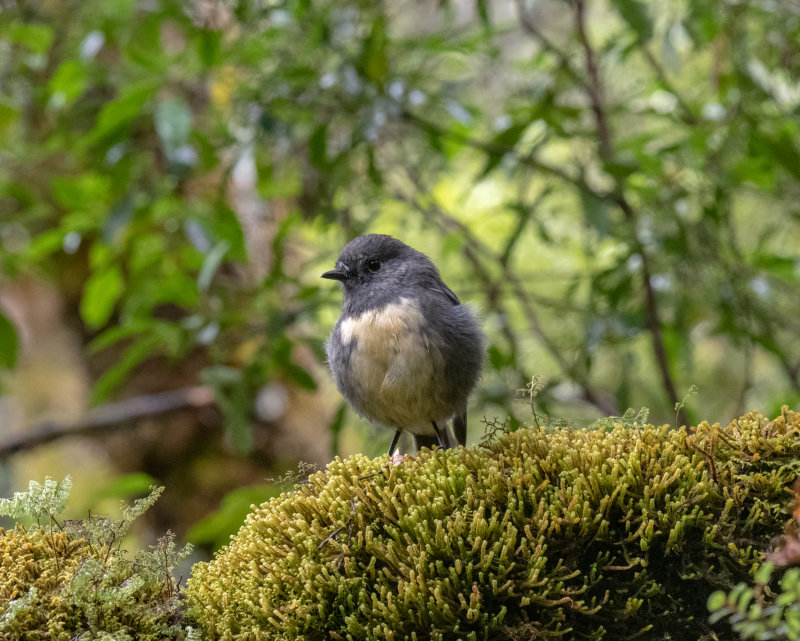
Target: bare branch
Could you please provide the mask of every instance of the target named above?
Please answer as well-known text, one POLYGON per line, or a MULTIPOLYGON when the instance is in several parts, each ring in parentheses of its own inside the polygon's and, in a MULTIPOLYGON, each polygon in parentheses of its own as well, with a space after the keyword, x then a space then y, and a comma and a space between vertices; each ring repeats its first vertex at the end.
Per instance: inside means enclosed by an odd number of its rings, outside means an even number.
POLYGON ((44 423, 34 427, 24 433, 8 439, 0 444, 0 459, 4 459, 16 453, 67 437, 84 436, 96 432, 125 427, 130 421, 183 409, 203 407, 214 404, 213 390, 206 386, 194 386, 180 389, 140 396, 100 406, 89 411, 83 420, 66 424, 51 422, 44 423))

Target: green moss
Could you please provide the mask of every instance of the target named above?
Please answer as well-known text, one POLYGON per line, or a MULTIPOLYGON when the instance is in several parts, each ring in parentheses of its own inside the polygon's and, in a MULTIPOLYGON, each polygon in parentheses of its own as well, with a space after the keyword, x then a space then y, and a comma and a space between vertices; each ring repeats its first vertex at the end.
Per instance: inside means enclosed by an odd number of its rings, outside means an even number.
POLYGON ((134 519, 147 509, 157 499, 160 489, 126 509, 124 518, 119 521, 97 516, 81 521, 69 521, 59 524, 55 518, 69 494, 69 482, 57 485, 48 479, 43 486, 32 482, 29 491, 20 493, 2 503, 2 509, 15 515, 50 519, 48 524, 27 529, 19 525, 12 530, 0 531, 0 640, 71 641, 97 639, 124 641, 158 641, 182 638, 191 631, 182 627, 179 610, 179 593, 171 575, 172 569, 189 550, 176 550, 170 534, 150 549, 141 551, 130 559, 119 543, 134 519))
POLYGON ((196 565, 187 589, 189 611, 209 639, 557 639, 619 639, 640 632, 643 639, 670 638, 697 639, 711 633, 704 602, 716 588, 729 589, 755 568, 770 537, 780 532, 787 516, 785 487, 800 473, 800 415, 786 411, 772 422, 752 412, 724 428, 706 423, 691 431, 649 426, 633 429, 617 426, 608 431, 523 429, 503 436, 485 448, 424 452, 395 466, 386 457, 337 459, 301 486, 256 508, 232 541, 211 563, 196 565))

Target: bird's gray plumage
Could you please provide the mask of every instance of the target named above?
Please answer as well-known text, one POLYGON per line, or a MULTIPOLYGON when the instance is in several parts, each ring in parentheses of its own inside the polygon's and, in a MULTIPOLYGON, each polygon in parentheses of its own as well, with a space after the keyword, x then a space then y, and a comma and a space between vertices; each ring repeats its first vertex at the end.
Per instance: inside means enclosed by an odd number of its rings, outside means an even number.
POLYGON ((344 296, 342 316, 336 324, 327 345, 328 360, 338 389, 358 413, 371 421, 414 434, 418 445, 430 445, 437 442, 434 423, 442 430, 452 417, 456 442, 464 445, 466 438, 466 410, 467 398, 478 380, 483 352, 483 337, 473 312, 461 304, 458 298, 442 280, 436 267, 426 256, 391 236, 371 234, 356 238, 344 247, 334 269, 322 275, 342 282, 344 296))

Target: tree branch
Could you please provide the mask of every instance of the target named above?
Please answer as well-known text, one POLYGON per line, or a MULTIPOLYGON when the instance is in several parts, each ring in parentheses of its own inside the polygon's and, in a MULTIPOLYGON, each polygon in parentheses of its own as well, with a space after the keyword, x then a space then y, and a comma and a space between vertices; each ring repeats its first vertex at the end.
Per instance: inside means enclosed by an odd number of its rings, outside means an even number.
POLYGON ((130 421, 183 409, 203 407, 214 404, 213 390, 206 386, 196 386, 141 396, 99 406, 89 411, 84 419, 69 424, 47 422, 34 427, 24 433, 8 439, 0 444, 0 459, 4 459, 19 452, 67 437, 85 436, 94 432, 125 427, 130 421))
MULTIPOLYGON (((670 369, 669 361, 663 336, 663 330, 658 303, 652 284, 652 275, 649 255, 638 235, 638 216, 624 194, 624 185, 617 179, 614 199, 629 223, 634 249, 642 259, 641 275, 645 299, 645 321, 651 336, 652 347, 664 389, 672 405, 679 403, 676 388, 670 369)), ((595 119, 598 137, 599 155, 604 164, 613 163, 615 155, 611 132, 607 119, 602 87, 594 52, 588 37, 586 27, 585 0, 571 0, 575 10, 575 26, 584 54, 589 81, 586 87, 595 119)), ((679 412, 679 422, 686 423, 687 415, 683 407, 679 412)))

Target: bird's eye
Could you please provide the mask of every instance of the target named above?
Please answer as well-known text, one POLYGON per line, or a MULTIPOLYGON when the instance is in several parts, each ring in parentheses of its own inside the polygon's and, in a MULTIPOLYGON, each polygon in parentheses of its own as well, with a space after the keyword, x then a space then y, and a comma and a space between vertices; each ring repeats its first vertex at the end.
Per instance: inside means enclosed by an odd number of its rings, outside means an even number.
POLYGON ((367 262, 367 266, 369 270, 373 272, 377 272, 380 268, 381 264, 379 260, 375 259, 371 259, 367 262))

